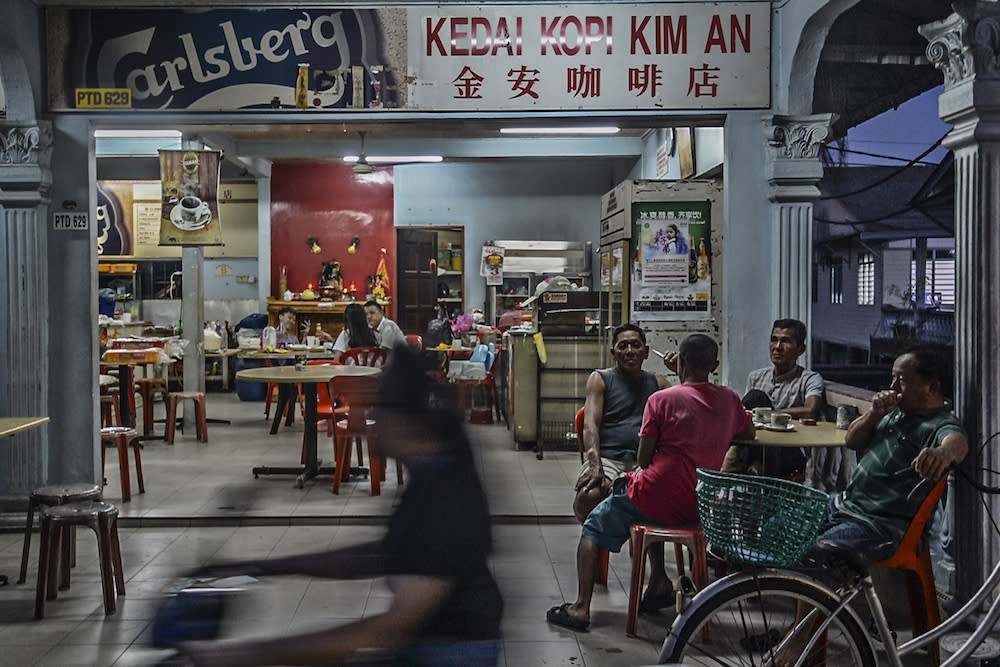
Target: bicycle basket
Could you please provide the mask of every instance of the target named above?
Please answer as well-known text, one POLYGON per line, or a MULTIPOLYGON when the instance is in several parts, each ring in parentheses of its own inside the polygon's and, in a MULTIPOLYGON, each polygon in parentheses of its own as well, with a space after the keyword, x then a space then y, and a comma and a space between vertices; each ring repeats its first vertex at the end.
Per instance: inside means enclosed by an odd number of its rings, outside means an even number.
POLYGON ((829 498, 825 492, 782 479, 721 472, 699 468, 697 490, 698 506, 706 541, 728 558, 754 564, 782 567, 795 566, 814 544, 825 516, 829 498))

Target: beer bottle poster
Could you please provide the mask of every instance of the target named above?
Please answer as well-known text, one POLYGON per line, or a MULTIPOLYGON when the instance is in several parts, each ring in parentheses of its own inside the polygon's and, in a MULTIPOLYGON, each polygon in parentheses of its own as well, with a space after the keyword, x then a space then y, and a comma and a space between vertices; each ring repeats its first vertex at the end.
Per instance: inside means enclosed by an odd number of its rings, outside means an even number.
POLYGON ((632 320, 684 320, 707 319, 711 317, 711 293, 712 287, 710 222, 711 202, 672 202, 639 202, 632 205, 632 242, 630 299, 632 320))
POLYGON ((207 150, 159 150, 161 172, 161 213, 159 245, 222 245, 221 222, 219 214, 218 196, 220 175, 220 152, 207 150))

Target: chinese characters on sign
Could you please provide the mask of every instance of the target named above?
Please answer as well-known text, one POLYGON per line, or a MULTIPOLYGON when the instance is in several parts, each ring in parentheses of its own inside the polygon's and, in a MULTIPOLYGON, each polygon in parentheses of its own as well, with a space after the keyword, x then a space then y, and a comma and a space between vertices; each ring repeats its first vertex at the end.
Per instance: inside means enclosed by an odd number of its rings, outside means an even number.
POLYGON ((633 320, 674 320, 707 319, 711 317, 711 275, 710 202, 645 202, 633 204, 632 213, 631 311, 633 320))
POLYGON ((418 8, 408 9, 408 64, 414 75, 406 105, 411 108, 519 109, 615 108, 624 109, 652 108, 673 109, 763 108, 769 107, 770 16, 769 3, 761 2, 608 5, 519 5, 484 7, 438 6, 433 16, 418 8))

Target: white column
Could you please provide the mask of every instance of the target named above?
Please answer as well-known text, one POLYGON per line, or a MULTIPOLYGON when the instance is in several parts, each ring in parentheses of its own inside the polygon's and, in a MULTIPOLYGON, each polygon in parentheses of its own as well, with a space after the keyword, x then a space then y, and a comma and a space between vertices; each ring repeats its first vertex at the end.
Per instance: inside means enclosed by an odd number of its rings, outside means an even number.
POLYGON ((767 147, 765 173, 769 187, 768 198, 771 202, 771 233, 774 252, 771 270, 772 319, 794 318, 806 323, 809 333, 803 365, 810 366, 812 270, 812 215, 813 203, 819 195, 818 183, 824 174, 819 154, 823 144, 832 138, 832 125, 836 118, 834 114, 791 116, 767 114, 762 116, 767 147))
MULTIPOLYGON (((927 58, 944 74, 945 90, 939 101, 939 116, 954 127, 943 142, 955 155, 955 180, 956 306, 955 321, 955 411, 966 427, 971 447, 963 468, 988 483, 993 483, 978 468, 997 468, 998 448, 996 438, 982 451, 979 444, 1000 430, 1000 299, 1000 189, 1000 59, 1000 8, 995 1, 960 1, 953 3, 954 13, 946 19, 920 27, 920 32, 928 39, 927 58)), ((953 485, 954 494, 949 494, 949 506, 954 509, 955 560, 962 565, 956 569, 958 593, 964 599, 979 586, 1000 554, 1000 542, 995 535, 978 492, 961 482, 953 485)), ((984 497, 994 515, 1000 508, 997 496, 984 497)))
MULTIPOLYGON (((183 338, 187 342, 184 352, 183 386, 185 391, 205 392, 204 351, 204 279, 204 250, 202 246, 184 246, 182 253, 182 268, 183 290, 181 313, 181 319, 183 323, 183 338)), ((183 410, 184 429, 186 434, 194 432, 194 411, 186 405, 183 410)))
MULTIPOLYGON (((51 174, 48 169, 52 145, 52 131, 49 123, 30 124, 0 123, 0 313, 4 313, 5 319, 0 331, 0 348, 4 353, 3 369, 0 373, 0 416, 48 416, 48 287, 46 254, 46 225, 51 174)), ((23 496, 46 481, 49 426, 16 435, 3 445, 5 465, 0 465, 0 496, 23 496)))

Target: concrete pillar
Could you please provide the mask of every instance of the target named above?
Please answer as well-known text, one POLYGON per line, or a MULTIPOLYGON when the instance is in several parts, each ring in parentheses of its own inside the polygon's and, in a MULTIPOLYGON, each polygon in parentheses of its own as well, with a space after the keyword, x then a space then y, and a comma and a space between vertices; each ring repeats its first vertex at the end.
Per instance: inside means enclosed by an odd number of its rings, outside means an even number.
MULTIPOLYGON (((204 349, 204 250, 202 246, 184 246, 182 254, 183 293, 181 311, 181 319, 183 323, 183 338, 187 342, 184 352, 183 386, 185 391, 205 392, 204 349)), ((194 433, 194 410, 187 403, 183 410, 183 421, 185 433, 194 433)))
POLYGON ((820 193, 817 185, 824 172, 818 155, 823 144, 832 138, 832 125, 836 118, 835 114, 806 115, 796 116, 765 114, 763 119, 766 143, 765 175, 768 183, 768 198, 771 203, 771 231, 773 252, 771 278, 772 318, 794 318, 806 323, 809 333, 806 353, 800 362, 807 368, 810 364, 812 269, 812 217, 813 203, 820 193))
MULTIPOLYGON (((943 20, 922 26, 919 31, 928 40, 927 57, 944 75, 945 89, 939 100, 939 116, 954 127, 942 143, 955 153, 955 185, 956 301, 955 328, 955 408, 969 435, 971 449, 962 467, 979 479, 987 476, 979 468, 997 468, 997 440, 980 451, 982 441, 1000 430, 1000 359, 996 352, 1000 344, 1000 194, 1000 72, 997 65, 1000 54, 1000 5, 990 1, 959 0, 953 3, 954 14, 943 20)), ((961 567, 957 568, 957 593, 965 600, 981 583, 1000 554, 1000 539, 994 532, 978 492, 962 482, 953 485, 948 507, 961 509, 954 514, 954 557, 961 567)), ((997 496, 984 497, 994 515, 1000 510, 997 496)))
MULTIPOLYGON (((48 193, 51 182, 50 161, 52 145, 52 129, 48 122, 0 122, 0 312, 6 315, 0 331, 0 350, 4 351, 4 369, 0 374, 0 416, 46 416, 50 414, 48 391, 48 264, 46 256, 46 234, 48 215, 48 193)), ((50 426, 18 434, 3 444, 5 452, 0 462, 0 497, 22 497, 46 480, 50 426)))

